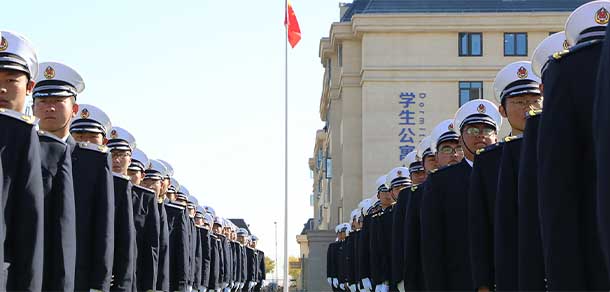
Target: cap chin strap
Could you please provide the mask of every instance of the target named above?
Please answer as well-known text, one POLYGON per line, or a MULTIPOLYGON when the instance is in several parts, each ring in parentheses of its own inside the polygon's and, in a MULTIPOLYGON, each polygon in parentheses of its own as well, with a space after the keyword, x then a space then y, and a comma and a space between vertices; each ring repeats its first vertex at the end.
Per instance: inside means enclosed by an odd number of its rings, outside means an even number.
POLYGON ((475 155, 476 152, 472 151, 468 146, 467 144, 463 139, 463 135, 460 135, 460 138, 463 143, 463 145, 467 150, 469 152, 473 155, 475 155))

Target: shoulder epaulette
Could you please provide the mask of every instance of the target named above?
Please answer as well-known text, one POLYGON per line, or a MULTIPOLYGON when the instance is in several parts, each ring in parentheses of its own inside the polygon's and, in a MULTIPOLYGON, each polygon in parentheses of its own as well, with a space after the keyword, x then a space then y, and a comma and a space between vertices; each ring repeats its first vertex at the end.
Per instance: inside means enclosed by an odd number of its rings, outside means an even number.
POLYGON ((0 108, 0 114, 5 116, 14 118, 15 119, 23 122, 27 124, 34 125, 35 121, 36 123, 36 118, 33 116, 26 115, 22 113, 8 109, 0 108))
POLYGON ((52 139, 57 142, 59 142, 65 145, 66 143, 66 142, 54 135, 50 133, 40 130, 38 132, 38 136, 41 137, 45 137, 51 139, 52 139))
POLYGON ((504 141, 507 143, 521 139, 523 137, 521 133, 520 135, 506 137, 505 136, 504 141))
POLYGON ((183 206, 177 205, 173 203, 166 203, 165 205, 170 207, 182 210, 186 209, 183 206))
POLYGON ((477 150, 476 153, 476 155, 479 155, 483 153, 489 152, 495 150, 500 149, 500 146, 505 142, 503 141, 496 143, 485 147, 477 150))
POLYGON ((526 118, 538 116, 538 115, 542 114, 543 111, 541 110, 535 110, 533 109, 529 111, 526 114, 526 118))
POLYGON ((597 44, 601 44, 603 40, 597 39, 592 39, 594 40, 587 41, 577 44, 573 46, 568 49, 558 52, 554 53, 550 58, 554 60, 559 60, 566 56, 578 51, 582 50, 582 49, 590 47, 597 44))
POLYGON ((98 152, 103 153, 108 153, 108 147, 107 147, 103 145, 99 145, 91 143, 85 142, 79 142, 77 143, 79 147, 79 148, 89 150, 98 152))
POLYGON ((437 172, 438 170, 438 168, 430 170, 430 174, 433 174, 437 172))
POLYGON ((419 188, 417 187, 419 186, 415 185, 411 187, 411 191, 413 192, 417 190, 419 188))
POLYGON ((113 171, 113 176, 124 180, 130 181, 132 179, 128 176, 117 173, 114 173, 113 171))

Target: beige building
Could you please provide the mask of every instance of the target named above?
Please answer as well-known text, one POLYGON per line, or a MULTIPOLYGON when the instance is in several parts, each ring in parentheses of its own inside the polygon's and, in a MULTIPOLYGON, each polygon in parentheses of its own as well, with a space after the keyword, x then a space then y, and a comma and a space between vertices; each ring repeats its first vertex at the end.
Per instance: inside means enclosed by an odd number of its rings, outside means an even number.
MULTIPOLYGON (((353 4, 341 4, 341 21, 331 24, 329 36, 320 40, 319 56, 325 71, 320 102, 320 118, 327 125, 316 133, 313 155, 309 162, 313 177, 314 230, 300 236, 299 243, 308 243, 307 253, 311 262, 314 257, 322 257, 325 266, 326 250, 318 251, 309 235, 328 242, 334 240, 334 227, 339 223, 348 221, 351 212, 362 199, 373 196, 376 192, 375 179, 397 166, 401 166, 405 155, 442 120, 451 118, 460 105, 472 99, 483 98, 495 101, 492 85, 497 72, 508 63, 521 60, 529 60, 538 43, 551 34, 562 30, 567 17, 572 10, 587 1, 557 1, 551 0, 519 1, 504 1, 500 0, 478 1, 443 0, 425 1, 356 0, 353 4)), ((313 277, 311 267, 305 288, 311 291, 329 290, 324 269, 313 277)), ((509 134, 508 126, 505 121, 502 134, 509 134)))

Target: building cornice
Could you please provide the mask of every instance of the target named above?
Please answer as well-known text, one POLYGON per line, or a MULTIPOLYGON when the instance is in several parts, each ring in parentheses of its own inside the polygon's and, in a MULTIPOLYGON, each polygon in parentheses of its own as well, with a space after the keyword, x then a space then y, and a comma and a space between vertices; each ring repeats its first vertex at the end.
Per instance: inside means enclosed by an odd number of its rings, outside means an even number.
POLYGON ((558 24, 564 24, 569 12, 552 12, 508 13, 429 13, 425 14, 419 13, 385 14, 357 14, 352 19, 352 33, 361 38, 363 33, 370 32, 382 32, 386 33, 409 32, 487 31, 559 31, 563 30, 563 26, 558 24))

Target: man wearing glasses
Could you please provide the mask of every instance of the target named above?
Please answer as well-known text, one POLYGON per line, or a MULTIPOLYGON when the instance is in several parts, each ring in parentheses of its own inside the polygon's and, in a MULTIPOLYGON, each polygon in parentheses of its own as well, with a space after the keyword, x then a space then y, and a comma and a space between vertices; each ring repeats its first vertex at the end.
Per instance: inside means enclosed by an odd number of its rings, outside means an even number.
POLYGON ((456 113, 453 125, 433 132, 433 142, 432 146, 438 149, 437 161, 441 167, 445 162, 450 165, 430 174, 424 192, 421 210, 421 241, 423 266, 425 283, 428 290, 473 290, 473 286, 469 252, 468 227, 468 192, 469 182, 475 151, 497 142, 496 130, 501 127, 501 116, 496 106, 488 100, 473 100, 463 105, 456 113), (450 137, 454 138, 459 137, 459 146, 442 144, 437 142, 450 137), (455 165, 451 162, 463 155, 465 159, 455 165), (453 129, 460 131, 451 133, 453 129))
MULTIPOLYGON (((499 278, 507 279, 513 277, 506 274, 500 275, 495 267, 494 243, 495 211, 499 208, 505 207, 505 203, 498 205, 496 201, 497 192, 512 189, 516 190, 517 185, 514 179, 503 181, 504 186, 499 190, 498 185, 498 177, 502 155, 506 146, 504 141, 476 150, 470 184, 468 199, 469 209, 469 221, 470 253, 474 284, 477 289, 483 291, 490 290, 495 284, 508 283, 499 278), (514 185, 506 185, 514 182, 514 185)), ((542 99, 539 88, 540 80, 532 73, 530 61, 518 61, 505 66, 497 75, 493 85, 496 99, 500 104, 499 113, 510 122, 512 135, 521 135, 525 128, 526 113, 532 108, 539 108, 542 103, 542 99)), ((517 154, 518 139, 510 138, 511 144, 509 153, 517 154)), ((517 290, 516 287, 504 287, 508 290, 517 290)), ((504 175, 509 175, 505 170, 504 175)), ((497 233, 500 236, 505 236, 497 233)))
POLYGON ((496 99, 501 103, 500 110, 501 114, 508 119, 512 129, 512 134, 517 136, 505 138, 498 170, 496 195, 493 227, 494 243, 495 282, 497 290, 518 290, 518 240, 517 227, 518 223, 517 210, 517 197, 519 160, 521 151, 522 134, 525 129, 527 112, 533 109, 540 109, 542 102, 542 98, 540 90, 540 79, 534 74, 529 61, 513 62, 503 68, 497 75, 494 85, 496 99))
POLYGON ((111 153, 114 184, 115 204, 115 236, 113 270, 112 274, 113 278, 111 290, 116 291, 130 291, 134 284, 135 267, 136 263, 135 253, 137 249, 135 224, 134 222, 132 190, 131 178, 128 175, 128 169, 131 163, 131 156, 136 146, 135 139, 127 130, 119 127, 114 127, 110 133, 110 139, 107 143, 111 153))
POLYGON ((66 140, 72 151, 72 163, 75 198, 76 224, 76 262, 74 290, 79 291, 91 290, 96 291, 108 291, 110 287, 113 258, 114 244, 114 190, 112 174, 112 167, 107 147, 103 145, 112 127, 108 116, 101 110, 94 106, 80 103, 76 118, 71 121, 70 131, 71 135, 66 140))

